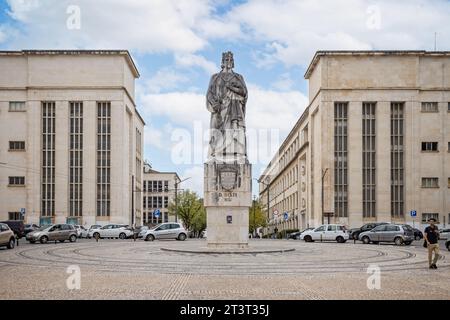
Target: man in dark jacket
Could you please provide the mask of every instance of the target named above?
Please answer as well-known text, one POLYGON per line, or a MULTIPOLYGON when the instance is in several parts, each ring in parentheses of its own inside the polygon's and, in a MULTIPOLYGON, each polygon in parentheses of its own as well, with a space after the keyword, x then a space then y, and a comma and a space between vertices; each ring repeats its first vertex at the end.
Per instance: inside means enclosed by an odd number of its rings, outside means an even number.
POLYGON ((439 232, 437 226, 435 225, 436 221, 434 218, 430 218, 429 221, 428 221, 430 225, 424 230, 424 238, 427 244, 428 253, 429 267, 431 269, 437 269, 436 263, 439 258, 439 245, 438 241, 439 237, 439 232), (434 260, 433 257, 433 251, 434 253, 434 260))

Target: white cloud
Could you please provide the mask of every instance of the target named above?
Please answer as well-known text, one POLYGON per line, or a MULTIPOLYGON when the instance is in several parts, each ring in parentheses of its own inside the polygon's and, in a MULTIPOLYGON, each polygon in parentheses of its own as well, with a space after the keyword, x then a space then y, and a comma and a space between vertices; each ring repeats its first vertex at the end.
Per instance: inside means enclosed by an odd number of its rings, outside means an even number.
POLYGON ((177 89, 180 84, 186 83, 189 79, 188 77, 170 68, 165 67, 159 70, 146 82, 146 86, 150 93, 159 93, 162 91, 177 89))
POLYGON ((200 55, 190 54, 176 54, 175 57, 175 61, 178 66, 180 66, 188 68, 195 66, 197 66, 201 68, 209 75, 217 72, 218 68, 215 63, 212 62, 200 55))
POLYGON ((344 1, 328 0, 319 1, 307 0, 287 0, 283 1, 273 0, 250 0, 245 3, 235 7, 226 16, 231 20, 236 21, 252 35, 253 40, 267 45, 262 51, 254 51, 254 56, 272 63, 274 59, 289 65, 298 64, 303 66, 308 64, 316 50, 345 49, 351 50, 360 49, 433 49, 433 35, 436 30, 439 35, 439 49, 450 50, 450 25, 447 20, 450 15, 450 6, 447 0, 438 0, 426 2, 422 0, 398 1, 381 0, 376 2, 368 0, 348 0, 344 1))
POLYGON ((184 0, 134 0, 130 1, 114 0, 99 0, 93 1, 83 0, 75 1, 81 12, 81 28, 77 30, 69 30, 66 26, 66 21, 69 16, 66 12, 67 7, 74 2, 70 0, 48 0, 44 2, 38 1, 8 0, 11 17, 23 23, 25 32, 13 42, 13 46, 19 47, 60 48, 74 47, 81 48, 125 48, 142 52, 194 52, 204 48, 207 43, 207 39, 199 35, 196 24, 200 21, 209 21, 213 8, 207 0, 196 1, 184 0))
POLYGON ((146 126, 145 125, 144 132, 145 151, 150 153, 150 154, 154 153, 152 151, 155 147, 158 148, 162 149, 164 145, 163 144, 163 132, 162 132, 154 127, 151 124, 146 126))
POLYGON ((276 89, 277 89, 281 91, 288 91, 292 89, 294 85, 294 82, 291 77, 289 73, 284 73, 279 76, 279 78, 271 85, 276 89))
POLYGON ((191 177, 179 186, 184 189, 189 189, 196 192, 202 199, 203 197, 203 182, 204 170, 203 166, 192 166, 183 171, 179 178, 184 179, 191 177))

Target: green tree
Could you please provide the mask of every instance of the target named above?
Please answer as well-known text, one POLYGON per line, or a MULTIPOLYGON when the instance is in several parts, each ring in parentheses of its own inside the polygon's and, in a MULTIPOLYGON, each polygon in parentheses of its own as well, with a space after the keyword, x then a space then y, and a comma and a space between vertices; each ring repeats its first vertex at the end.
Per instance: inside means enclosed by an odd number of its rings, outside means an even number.
MULTIPOLYGON (((186 190, 178 195, 178 218, 181 219, 186 230, 195 232, 198 227, 201 226, 201 216, 204 215, 205 219, 205 226, 206 224, 206 215, 203 214, 205 210, 202 201, 194 191, 186 190)), ((170 215, 175 215, 176 208, 175 200, 169 204, 168 210, 170 215)))
POLYGON ((253 206, 249 208, 249 232, 253 234, 254 230, 255 230, 260 227, 264 227, 268 225, 267 224, 266 216, 262 210, 262 208, 261 204, 258 200, 254 200, 252 205, 253 206))
POLYGON ((203 205, 203 199, 200 199, 201 204, 202 204, 201 208, 195 216, 193 220, 192 227, 192 231, 194 232, 194 236, 196 237, 200 237, 200 235, 206 228, 207 219, 206 218, 206 211, 203 205))

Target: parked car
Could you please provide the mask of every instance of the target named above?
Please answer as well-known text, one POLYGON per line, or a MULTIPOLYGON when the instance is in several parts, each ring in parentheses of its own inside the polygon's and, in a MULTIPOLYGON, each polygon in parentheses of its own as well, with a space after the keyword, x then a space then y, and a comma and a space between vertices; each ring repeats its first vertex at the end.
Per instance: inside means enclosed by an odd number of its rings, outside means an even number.
POLYGON ((359 228, 353 228, 349 230, 350 235, 350 239, 358 240, 360 234, 363 232, 369 231, 376 227, 380 225, 389 224, 385 222, 381 222, 379 223, 368 223, 359 228))
POLYGON ((143 226, 135 228, 134 233, 135 233, 137 238, 142 238, 146 232, 147 230, 148 232, 149 228, 148 226, 143 226))
POLYGON ((147 230, 143 237, 147 241, 152 241, 156 239, 174 239, 178 240, 183 241, 187 238, 188 233, 180 223, 168 222, 170 223, 163 223, 158 225, 151 229, 147 230))
POLYGON ((133 236, 133 232, 131 228, 127 225, 117 224, 109 224, 95 229, 91 229, 89 232, 89 237, 97 238, 116 238, 125 239, 133 236))
POLYGON ((291 233, 288 235, 288 239, 300 240, 300 235, 306 231, 313 230, 315 229, 313 228, 307 228, 301 231, 291 233))
POLYGON ((0 247, 5 246, 9 249, 13 249, 15 246, 15 235, 8 225, 4 223, 0 223, 0 247))
POLYGON ((77 236, 78 238, 82 238, 82 233, 87 234, 88 231, 84 226, 80 225, 74 225, 74 229, 75 228, 77 232, 77 236))
POLYGON ((16 237, 20 239, 21 238, 25 236, 25 226, 22 220, 7 220, 9 221, 4 221, 0 222, 1 223, 7 224, 9 227, 14 233, 16 237))
POLYGON ((25 224, 24 227, 24 231, 25 235, 33 231, 37 231, 35 230, 40 229, 38 228, 40 227, 35 224, 25 224))
POLYGON ((413 228, 414 234, 414 236, 415 240, 419 240, 423 239, 423 234, 419 229, 415 228, 413 228))
POLYGON ((49 241, 55 241, 57 240, 61 242, 68 240, 71 242, 75 242, 77 239, 77 232, 73 225, 67 224, 56 224, 44 226, 37 230, 29 233, 26 235, 26 239, 31 243, 34 243, 38 241, 43 244, 47 243, 49 241))
POLYGON ((400 244, 410 245, 414 239, 414 232, 412 228, 407 225, 391 224, 383 224, 385 225, 380 225, 369 231, 364 232, 359 235, 359 239, 365 244, 374 243, 376 244, 380 242, 393 242, 397 245, 402 245, 400 244))
POLYGON ((450 240, 447 240, 445 244, 446 247, 449 252, 450 250, 450 240))
POLYGON ((337 241, 338 243, 342 243, 346 242, 349 238, 349 234, 346 229, 345 226, 336 224, 324 224, 312 230, 308 230, 300 234, 300 239, 306 242, 311 242, 319 240, 322 241, 337 241))
POLYGON ((91 236, 89 236, 89 232, 94 229, 97 229, 101 227, 101 225, 90 225, 92 226, 88 229, 85 228, 81 229, 81 232, 79 237, 82 238, 91 238, 91 236))
POLYGON ((439 231, 439 239, 442 240, 446 240, 450 239, 450 229, 443 229, 439 231))

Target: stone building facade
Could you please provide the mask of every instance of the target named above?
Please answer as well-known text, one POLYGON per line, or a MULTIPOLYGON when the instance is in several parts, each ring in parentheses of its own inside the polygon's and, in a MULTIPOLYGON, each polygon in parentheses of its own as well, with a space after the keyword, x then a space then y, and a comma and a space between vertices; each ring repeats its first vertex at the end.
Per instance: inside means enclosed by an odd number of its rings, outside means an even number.
POLYGON ((73 223, 85 225, 115 223, 142 224, 142 202, 139 196, 142 189, 143 128, 145 124, 137 109, 135 101, 135 79, 139 77, 139 73, 128 51, 97 50, 93 51, 64 50, 60 51, 0 51, 0 220, 23 218, 28 223, 46 224, 51 223, 73 223))
POLYGON ((175 222, 175 216, 169 214, 168 208, 170 203, 175 203, 175 194, 179 191, 178 186, 181 180, 176 172, 161 172, 154 170, 147 164, 144 165, 143 186, 143 224, 149 226, 153 226, 160 223, 167 222, 175 222), (157 212, 161 214, 154 214, 157 212))
POLYGON ((351 227, 358 227, 365 223, 375 221, 407 223, 422 229, 427 219, 434 216, 442 227, 448 226, 450 218, 450 52, 402 51, 319 51, 315 55, 304 76, 309 82, 309 104, 259 179, 260 196, 263 207, 267 209, 267 191, 269 191, 269 226, 265 233, 271 233, 275 229, 303 229, 307 227, 315 227, 323 223, 341 223, 351 227), (283 216, 286 211, 289 215, 286 221, 283 216))

